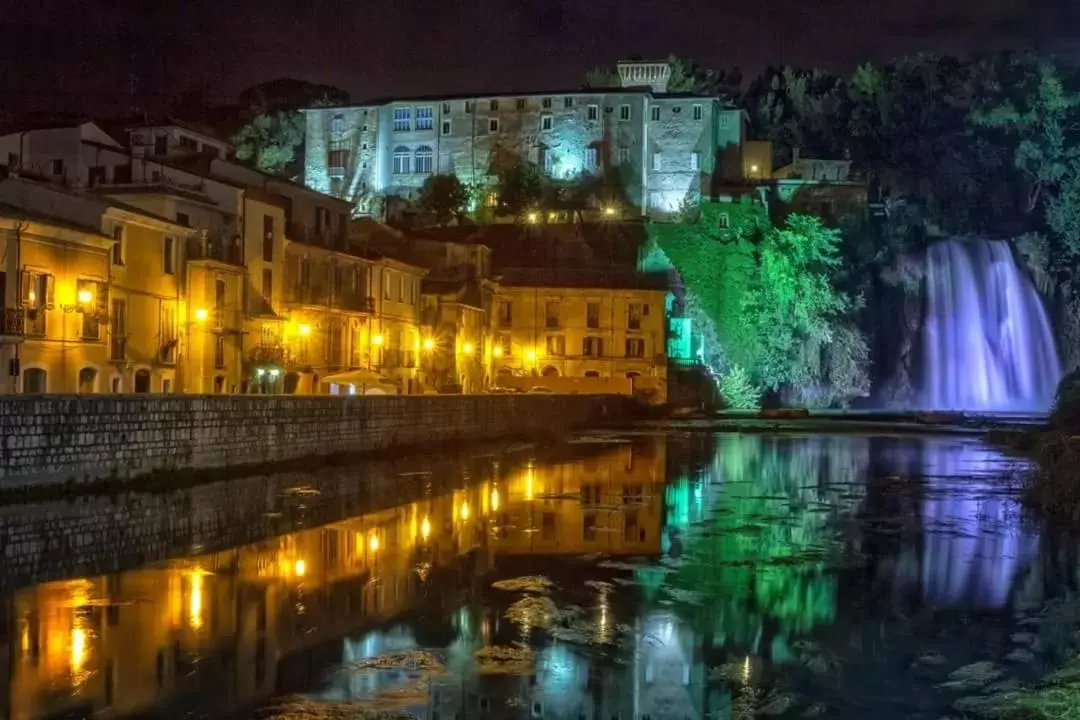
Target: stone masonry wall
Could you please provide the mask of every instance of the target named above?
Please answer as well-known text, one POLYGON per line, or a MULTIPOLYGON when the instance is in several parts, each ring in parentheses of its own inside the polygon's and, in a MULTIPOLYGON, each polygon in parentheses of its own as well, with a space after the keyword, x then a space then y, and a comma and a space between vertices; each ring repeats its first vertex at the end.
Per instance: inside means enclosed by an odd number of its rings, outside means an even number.
POLYGON ((629 399, 615 396, 568 395, 526 396, 415 396, 346 398, 325 396, 0 396, 0 490, 73 481, 82 483, 111 478, 130 478, 156 471, 220 468, 398 448, 416 448, 458 440, 478 440, 539 433, 556 434, 592 423, 609 422, 629 414, 629 399))

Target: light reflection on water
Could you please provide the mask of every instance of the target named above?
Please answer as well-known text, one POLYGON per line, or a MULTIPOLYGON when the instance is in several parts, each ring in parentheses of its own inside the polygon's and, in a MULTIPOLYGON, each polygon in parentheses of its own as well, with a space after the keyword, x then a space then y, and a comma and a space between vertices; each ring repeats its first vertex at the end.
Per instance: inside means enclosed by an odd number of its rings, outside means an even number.
POLYGON ((517 463, 494 459, 469 471, 470 484, 365 515, 228 550, 106 576, 43 584, 13 593, 5 603, 8 684, 0 695, 12 719, 106 710, 119 717, 168 705, 212 716, 265 702, 275 694, 306 692, 310 702, 407 711, 422 717, 638 717, 732 717, 767 706, 780 715, 827 707, 832 717, 858 717, 846 698, 896 683, 895 669, 865 670, 881 652, 906 667, 920 632, 939 639, 949 627, 893 628, 892 623, 920 609, 996 613, 1002 617, 1045 601, 1038 566, 1040 538, 1024 524, 1002 481, 1003 457, 970 439, 738 435, 714 437, 656 435, 610 445, 590 443, 563 450, 570 455, 517 463), (865 690, 829 687, 842 666, 862 674, 865 690), (491 587, 496 580, 535 575, 551 585, 527 578, 505 589, 491 587), (870 622, 884 641, 856 640, 870 622))

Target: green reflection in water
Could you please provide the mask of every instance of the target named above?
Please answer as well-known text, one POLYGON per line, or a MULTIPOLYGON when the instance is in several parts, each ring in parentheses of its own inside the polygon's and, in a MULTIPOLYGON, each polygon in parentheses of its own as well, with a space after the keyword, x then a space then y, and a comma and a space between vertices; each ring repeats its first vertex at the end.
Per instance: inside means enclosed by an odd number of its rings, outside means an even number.
MULTIPOLYGON (((705 520, 686 529, 682 561, 666 579, 666 593, 675 598, 679 613, 700 632, 713 634, 717 643, 733 642, 758 653, 766 632, 772 639, 774 660, 784 660, 791 641, 836 618, 837 579, 828 571, 840 544, 838 520, 856 509, 869 460, 869 441, 865 438, 733 436, 721 439, 711 473, 712 484, 704 492, 712 508, 705 520)), ((678 516, 686 511, 676 506, 678 516)))

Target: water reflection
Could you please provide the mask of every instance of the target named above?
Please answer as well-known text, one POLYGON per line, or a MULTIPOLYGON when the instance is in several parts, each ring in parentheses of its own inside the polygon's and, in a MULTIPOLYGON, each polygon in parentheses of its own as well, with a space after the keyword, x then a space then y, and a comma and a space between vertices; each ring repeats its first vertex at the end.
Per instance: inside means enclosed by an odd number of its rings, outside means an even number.
POLYGON ((925 606, 1008 611, 1018 606, 1038 556, 1038 539, 1020 526, 1013 504, 1000 489, 1001 458, 969 440, 731 435, 718 437, 659 436, 573 446, 558 456, 514 464, 495 457, 471 469, 456 488, 420 491, 397 506, 244 546, 110 575, 44 584, 13 593, 2 608, 0 669, 11 678, 1 696, 12 719, 107 711, 116 716, 155 711, 175 716, 188 709, 211 715, 247 708, 283 693, 306 692, 317 703, 350 703, 350 708, 401 709, 421 717, 606 717, 665 718, 735 717, 783 700, 767 682, 782 668, 813 667, 817 685, 803 693, 808 701, 826 697, 822 677, 844 662, 863 668, 880 648, 857 640, 866 621, 885 634, 891 617, 925 606))

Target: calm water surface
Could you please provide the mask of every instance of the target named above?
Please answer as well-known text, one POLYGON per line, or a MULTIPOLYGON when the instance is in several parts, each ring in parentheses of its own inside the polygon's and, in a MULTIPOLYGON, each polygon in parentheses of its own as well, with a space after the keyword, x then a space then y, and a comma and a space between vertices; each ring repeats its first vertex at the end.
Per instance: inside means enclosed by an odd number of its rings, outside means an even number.
MULTIPOLYGON (((0 717, 248 717, 276 704, 318 717, 370 709, 426 718, 694 719, 708 717, 944 718, 957 698, 1039 675, 1053 654, 1031 616, 1076 586, 1077 553, 1025 519, 1006 488, 1011 461, 972 438, 682 434, 674 432, 577 442, 557 449, 520 448, 392 472, 334 470, 335 477, 270 479, 259 501, 230 509, 230 539, 250 527, 261 541, 230 547, 228 539, 167 551, 172 559, 127 560, 119 572, 22 585, 5 595, 0 615, 0 717)), ((107 506, 90 502, 77 513, 110 513, 107 506)))

